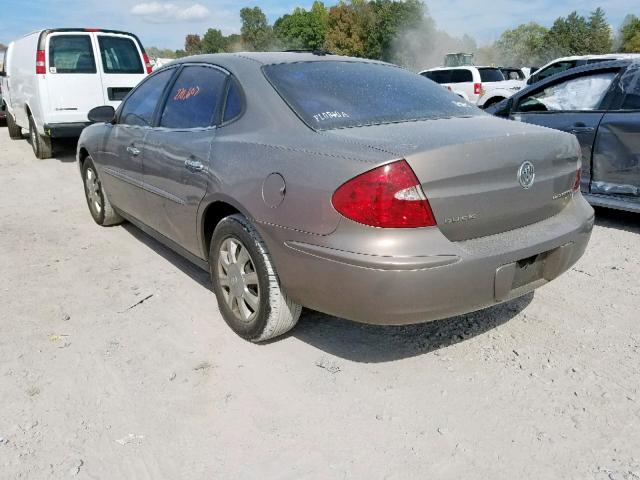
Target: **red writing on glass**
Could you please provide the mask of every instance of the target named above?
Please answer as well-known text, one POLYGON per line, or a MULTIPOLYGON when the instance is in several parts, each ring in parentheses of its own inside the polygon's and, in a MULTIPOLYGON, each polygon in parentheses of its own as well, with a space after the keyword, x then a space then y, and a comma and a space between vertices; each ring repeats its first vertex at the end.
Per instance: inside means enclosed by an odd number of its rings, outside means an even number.
POLYGON ((174 100, 181 101, 187 100, 189 98, 197 96, 199 94, 200 88, 198 86, 187 88, 179 88, 176 94, 173 98, 174 100))

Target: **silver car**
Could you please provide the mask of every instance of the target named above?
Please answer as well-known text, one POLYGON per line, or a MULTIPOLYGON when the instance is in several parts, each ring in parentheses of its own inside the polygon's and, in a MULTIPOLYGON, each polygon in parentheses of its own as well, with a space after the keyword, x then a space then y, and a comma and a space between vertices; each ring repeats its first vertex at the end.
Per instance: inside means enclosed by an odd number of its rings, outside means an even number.
POLYGON ((477 310, 525 294, 559 276, 583 255, 593 227, 593 210, 579 193, 580 148, 574 135, 491 117, 426 78, 382 62, 321 54, 288 52, 224 54, 190 57, 172 63, 148 77, 130 93, 115 113, 109 106, 91 110, 90 119, 97 123, 83 130, 77 153, 89 210, 98 225, 113 225, 127 219, 209 272, 223 318, 241 337, 258 342, 283 334, 296 325, 302 306, 355 321, 383 324, 405 324, 433 320, 477 310))

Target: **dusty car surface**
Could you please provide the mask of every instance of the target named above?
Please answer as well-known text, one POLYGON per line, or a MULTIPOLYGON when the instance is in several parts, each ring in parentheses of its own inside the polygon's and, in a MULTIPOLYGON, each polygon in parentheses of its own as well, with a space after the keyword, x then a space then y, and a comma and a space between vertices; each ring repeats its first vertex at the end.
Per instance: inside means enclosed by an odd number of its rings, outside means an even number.
POLYGON ((208 271, 224 319, 240 336, 258 342, 284 333, 295 325, 303 306, 356 321, 385 324, 408 324, 441 318, 475 310, 522 295, 557 277, 582 256, 593 226, 593 211, 576 188, 580 162, 578 142, 569 134, 491 117, 425 78, 389 64, 346 57, 305 53, 244 53, 189 57, 160 68, 134 89, 114 114, 112 107, 93 109, 90 119, 101 122, 84 129, 77 149, 89 210, 98 225, 112 225, 126 218, 208 271))
POLYGON ((578 67, 556 75, 539 82, 516 94, 510 99, 487 109, 490 114, 565 131, 574 134, 580 142, 583 154, 581 188, 587 200, 594 205, 636 212, 640 212, 640 60, 619 60, 578 67))

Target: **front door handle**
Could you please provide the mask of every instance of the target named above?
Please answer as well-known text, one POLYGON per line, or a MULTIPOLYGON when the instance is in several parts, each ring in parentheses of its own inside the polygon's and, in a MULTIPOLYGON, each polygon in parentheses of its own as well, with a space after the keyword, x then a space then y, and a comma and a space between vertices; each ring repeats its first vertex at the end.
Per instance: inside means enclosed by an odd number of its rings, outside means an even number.
POLYGON ((133 146, 133 145, 126 147, 127 152, 133 156, 137 156, 140 154, 140 150, 133 146))
POLYGON ((595 130, 593 127, 589 127, 584 125, 577 125, 571 126, 570 133, 576 134, 581 133, 590 133, 594 131, 595 130))
POLYGON ((189 159, 190 160, 186 160, 184 164, 186 168, 190 171, 195 172, 200 172, 204 170, 204 166, 200 161, 189 159))

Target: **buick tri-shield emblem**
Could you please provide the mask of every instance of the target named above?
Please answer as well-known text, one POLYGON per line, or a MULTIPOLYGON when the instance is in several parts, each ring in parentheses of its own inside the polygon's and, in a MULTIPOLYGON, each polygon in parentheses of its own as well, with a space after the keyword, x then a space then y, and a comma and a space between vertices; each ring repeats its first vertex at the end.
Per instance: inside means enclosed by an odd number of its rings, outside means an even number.
POLYGON ((535 168, 533 164, 529 161, 525 161, 519 168, 517 177, 520 184, 524 189, 529 189, 533 185, 535 178, 535 168))

